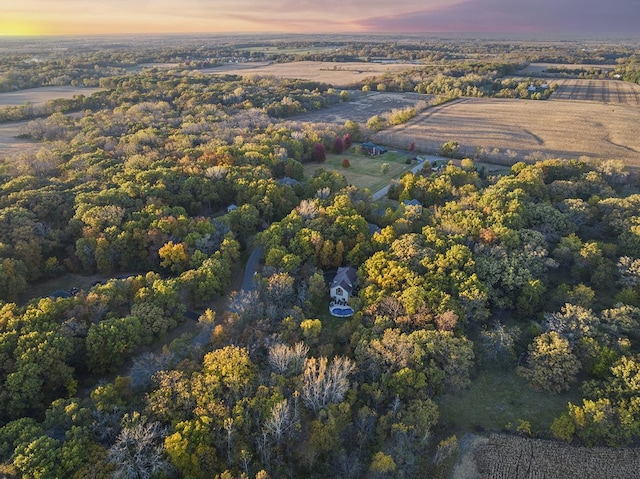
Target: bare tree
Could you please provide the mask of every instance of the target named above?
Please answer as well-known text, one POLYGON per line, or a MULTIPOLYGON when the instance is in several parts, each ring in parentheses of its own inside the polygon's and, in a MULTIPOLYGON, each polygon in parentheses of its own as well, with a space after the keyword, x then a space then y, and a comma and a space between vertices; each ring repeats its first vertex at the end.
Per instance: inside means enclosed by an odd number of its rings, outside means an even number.
POLYGON ((260 299, 257 291, 233 291, 229 297, 229 311, 236 313, 242 320, 253 321, 260 319, 264 312, 264 304, 260 299))
POLYGON ((90 426, 90 430, 94 439, 99 443, 106 446, 114 443, 121 429, 122 411, 117 407, 110 411, 102 411, 94 410, 91 414, 92 421, 90 426))
POLYGON ((117 438, 115 444, 108 450, 108 459, 115 467, 113 475, 114 479, 149 479, 158 473, 168 470, 169 465, 163 457, 163 440, 167 431, 156 422, 149 422, 135 414, 128 424, 124 426, 117 438))
POLYGON ((279 445, 284 437, 291 434, 295 425, 298 421, 293 412, 292 412, 287 399, 283 399, 283 400, 275 404, 264 424, 265 430, 272 436, 275 441, 276 445, 279 445))
POLYGON ((303 219, 307 220, 316 218, 319 214, 319 210, 317 204, 313 200, 307 199, 303 199, 300 203, 296 209, 300 214, 303 219))
POLYGON ((161 354, 155 354, 150 352, 141 354, 135 358, 129 371, 129 375, 131 378, 131 383, 133 387, 144 387, 150 384, 153 375, 157 372, 168 368, 171 362, 171 353, 164 351, 161 354))
POLYGON ((341 402, 349 386, 349 382, 347 377, 355 368, 355 363, 348 358, 336 356, 329 366, 326 356, 318 359, 312 357, 305 361, 302 392, 302 397, 306 406, 316 412, 329 404, 341 402))
POLYGON ((248 451, 244 449, 242 449, 240 453, 240 457, 244 471, 244 473, 248 476, 249 472, 248 471, 249 465, 252 459, 252 454, 248 451))
POLYGON ((332 469, 334 470, 336 477, 340 477, 346 479, 353 479, 361 477, 363 468, 359 456, 354 452, 341 452, 338 457, 337 460, 332 463, 332 469))
POLYGON ((520 334, 520 330, 517 326, 511 327, 506 327, 496 319, 492 328, 488 330, 483 330, 480 334, 480 343, 484 351, 486 358, 491 361, 497 361, 500 359, 511 359, 515 358, 514 345, 515 347, 515 341, 520 334))
POLYGON ((223 425, 226 432, 227 444, 227 460, 229 467, 232 463, 232 453, 233 433, 234 423, 233 418, 229 417, 225 419, 223 425))
POLYGON ((283 344, 276 344, 269 349, 269 362, 271 366, 278 374, 289 375, 293 375, 297 374, 301 371, 304 364, 304 361, 309 351, 309 347, 304 344, 304 342, 298 342, 292 346, 288 346, 283 344))

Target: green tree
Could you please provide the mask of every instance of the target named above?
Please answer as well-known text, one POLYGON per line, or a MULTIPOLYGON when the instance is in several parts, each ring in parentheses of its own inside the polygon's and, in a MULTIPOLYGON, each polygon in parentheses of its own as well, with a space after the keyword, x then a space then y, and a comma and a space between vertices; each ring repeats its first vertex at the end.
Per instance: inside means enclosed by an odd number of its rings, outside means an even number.
POLYGON ((31 442, 18 447, 15 452, 13 462, 16 467, 22 474, 25 479, 39 479, 63 477, 63 471, 61 457, 60 442, 45 435, 39 437, 31 442))
POLYGON ((369 469, 372 474, 376 477, 384 478, 385 477, 389 477, 397 470, 397 466, 393 458, 389 455, 380 451, 373 455, 369 469))
POLYGON ((113 371, 124 362, 125 358, 132 353, 141 341, 142 330, 140 320, 132 315, 128 317, 104 320, 97 324, 92 324, 88 332, 86 340, 87 360, 87 367, 92 373, 100 374, 113 371))
POLYGON ((581 366, 580 362, 573 353, 567 340, 563 338, 554 330, 536 337, 529 347, 529 357, 527 367, 518 367, 518 373, 528 380, 530 386, 535 390, 558 393, 568 390, 576 379, 581 366))
POLYGON ((4 258, 0 263, 0 300, 11 301, 18 301, 20 297, 27 289, 27 269, 22 261, 10 258, 4 258))
POLYGON ((455 141, 451 140, 446 142, 441 145, 439 154, 444 157, 453 158, 457 156, 459 149, 459 143, 455 141))

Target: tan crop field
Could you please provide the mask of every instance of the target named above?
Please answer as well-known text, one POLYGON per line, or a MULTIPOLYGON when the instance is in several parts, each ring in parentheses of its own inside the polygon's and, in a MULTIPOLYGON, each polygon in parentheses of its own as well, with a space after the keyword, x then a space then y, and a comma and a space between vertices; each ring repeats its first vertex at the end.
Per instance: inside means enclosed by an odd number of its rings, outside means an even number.
POLYGON ((617 64, 607 64, 603 65, 593 64, 566 64, 544 63, 531 63, 526 67, 516 73, 520 75, 530 75, 534 76, 539 75, 551 75, 555 74, 547 71, 550 69, 583 70, 587 71, 593 69, 605 71, 610 71, 616 68, 617 64))
POLYGON ((576 158, 582 156, 604 159, 621 159, 631 166, 640 167, 640 138, 638 127, 640 123, 640 108, 624 104, 608 104, 597 102, 552 100, 542 101, 507 99, 485 99, 465 98, 448 103, 423 112, 407 123, 380 132, 373 136, 373 142, 401 148, 413 141, 417 150, 424 152, 437 152, 442 143, 453 140, 460 144, 460 154, 474 158, 480 147, 483 158, 492 160, 513 161, 536 157, 576 158))
POLYGON ((52 87, 43 87, 0 93, 0 107, 11 106, 21 106, 28 102, 36 106, 42 106, 47 102, 51 100, 61 98, 70 99, 77 95, 89 96, 93 93, 102 89, 98 88, 92 88, 65 86, 56 86, 52 87))
POLYGON ((327 62, 301 61, 303 62, 279 63, 263 62, 232 64, 200 70, 205 73, 217 74, 256 75, 273 75, 279 77, 301 79, 323 82, 338 87, 346 88, 368 77, 380 75, 389 72, 396 72, 421 67, 417 64, 405 63, 394 63, 390 64, 357 62, 327 62))
POLYGON ((640 478, 640 449, 626 448, 577 447, 553 441, 527 439, 513 436, 493 434, 488 438, 475 438, 471 453, 474 459, 475 467, 467 467, 463 470, 454 471, 454 478, 475 479, 634 479, 640 478), (469 474, 470 469, 474 474, 469 474))
POLYGON ((0 123, 0 161, 5 158, 20 153, 37 151, 41 148, 41 144, 30 140, 17 138, 17 136, 21 134, 23 129, 27 122, 15 122, 11 123, 0 123))
POLYGON ((640 106, 640 85, 628 82, 616 80, 603 80, 597 79, 593 80, 573 79, 558 79, 549 81, 558 85, 551 98, 553 100, 567 100, 594 101, 613 104, 625 104, 633 106, 640 106))

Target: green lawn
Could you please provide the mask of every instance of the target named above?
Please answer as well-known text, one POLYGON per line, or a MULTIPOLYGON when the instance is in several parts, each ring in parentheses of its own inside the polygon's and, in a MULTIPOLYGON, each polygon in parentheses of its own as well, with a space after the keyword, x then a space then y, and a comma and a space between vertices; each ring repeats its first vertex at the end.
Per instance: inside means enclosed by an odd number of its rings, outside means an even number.
POLYGON ((499 164, 480 161, 474 161, 474 165, 475 164, 478 171, 484 166, 485 167, 485 171, 487 175, 507 175, 511 172, 511 167, 509 166, 499 164))
POLYGON ((581 394, 575 390, 559 395, 535 392, 528 387, 526 381, 513 371, 493 370, 485 370, 474 380, 468 390, 450 392, 439 397, 438 402, 443 423, 455 426, 460 431, 472 431, 480 428, 488 430, 502 430, 510 423, 515 427, 520 419, 530 421, 532 432, 541 431, 548 432, 553 419, 566 410, 568 402, 581 403, 581 394))
POLYGON ((21 298, 21 302, 25 303, 32 299, 45 297, 57 290, 63 290, 67 291, 74 287, 85 291, 89 291, 95 281, 102 281, 106 279, 104 275, 100 274, 96 274, 87 276, 77 274, 67 273, 60 277, 39 282, 32 284, 21 298))
POLYGON ((388 152, 382 155, 376 156, 367 156, 355 154, 350 150, 340 155, 328 154, 324 163, 313 163, 305 164, 304 168, 304 172, 307 177, 311 177, 318 168, 323 168, 327 170, 333 170, 344 175, 349 183, 359 188, 367 188, 375 192, 387 185, 393 179, 398 177, 404 172, 415 166, 415 162, 408 165, 405 162, 407 158, 405 154, 397 152, 388 152), (383 163, 388 163, 390 168, 388 172, 383 175, 381 167, 383 163), (344 159, 348 159, 351 167, 345 168, 342 165, 344 159))

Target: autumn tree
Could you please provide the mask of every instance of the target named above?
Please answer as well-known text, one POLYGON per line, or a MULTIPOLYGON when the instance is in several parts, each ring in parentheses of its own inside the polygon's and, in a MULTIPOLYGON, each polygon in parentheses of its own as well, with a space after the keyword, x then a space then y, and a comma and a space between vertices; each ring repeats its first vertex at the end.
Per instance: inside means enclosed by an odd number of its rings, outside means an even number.
POLYGON ((313 151, 312 160, 316 162, 324 162, 326 158, 326 151, 324 145, 321 143, 317 143, 314 147, 313 151))
MULTIPOLYGON (((345 128, 348 132, 347 134, 349 138, 348 142, 350 147, 352 141, 359 142, 362 138, 361 128, 359 123, 352 120, 346 120, 344 124, 345 128)), ((346 142, 346 135, 345 140, 346 142)))
POLYGON ((518 373, 526 379, 531 387, 536 390, 554 393, 559 393, 568 390, 576 379, 581 367, 581 363, 574 355, 567 340, 554 331, 537 336, 529 347, 529 357, 527 366, 518 368, 518 373))
POLYGON ((451 140, 451 141, 446 142, 441 145, 439 155, 446 157, 451 158, 456 156, 459 150, 459 143, 455 141, 451 140))

